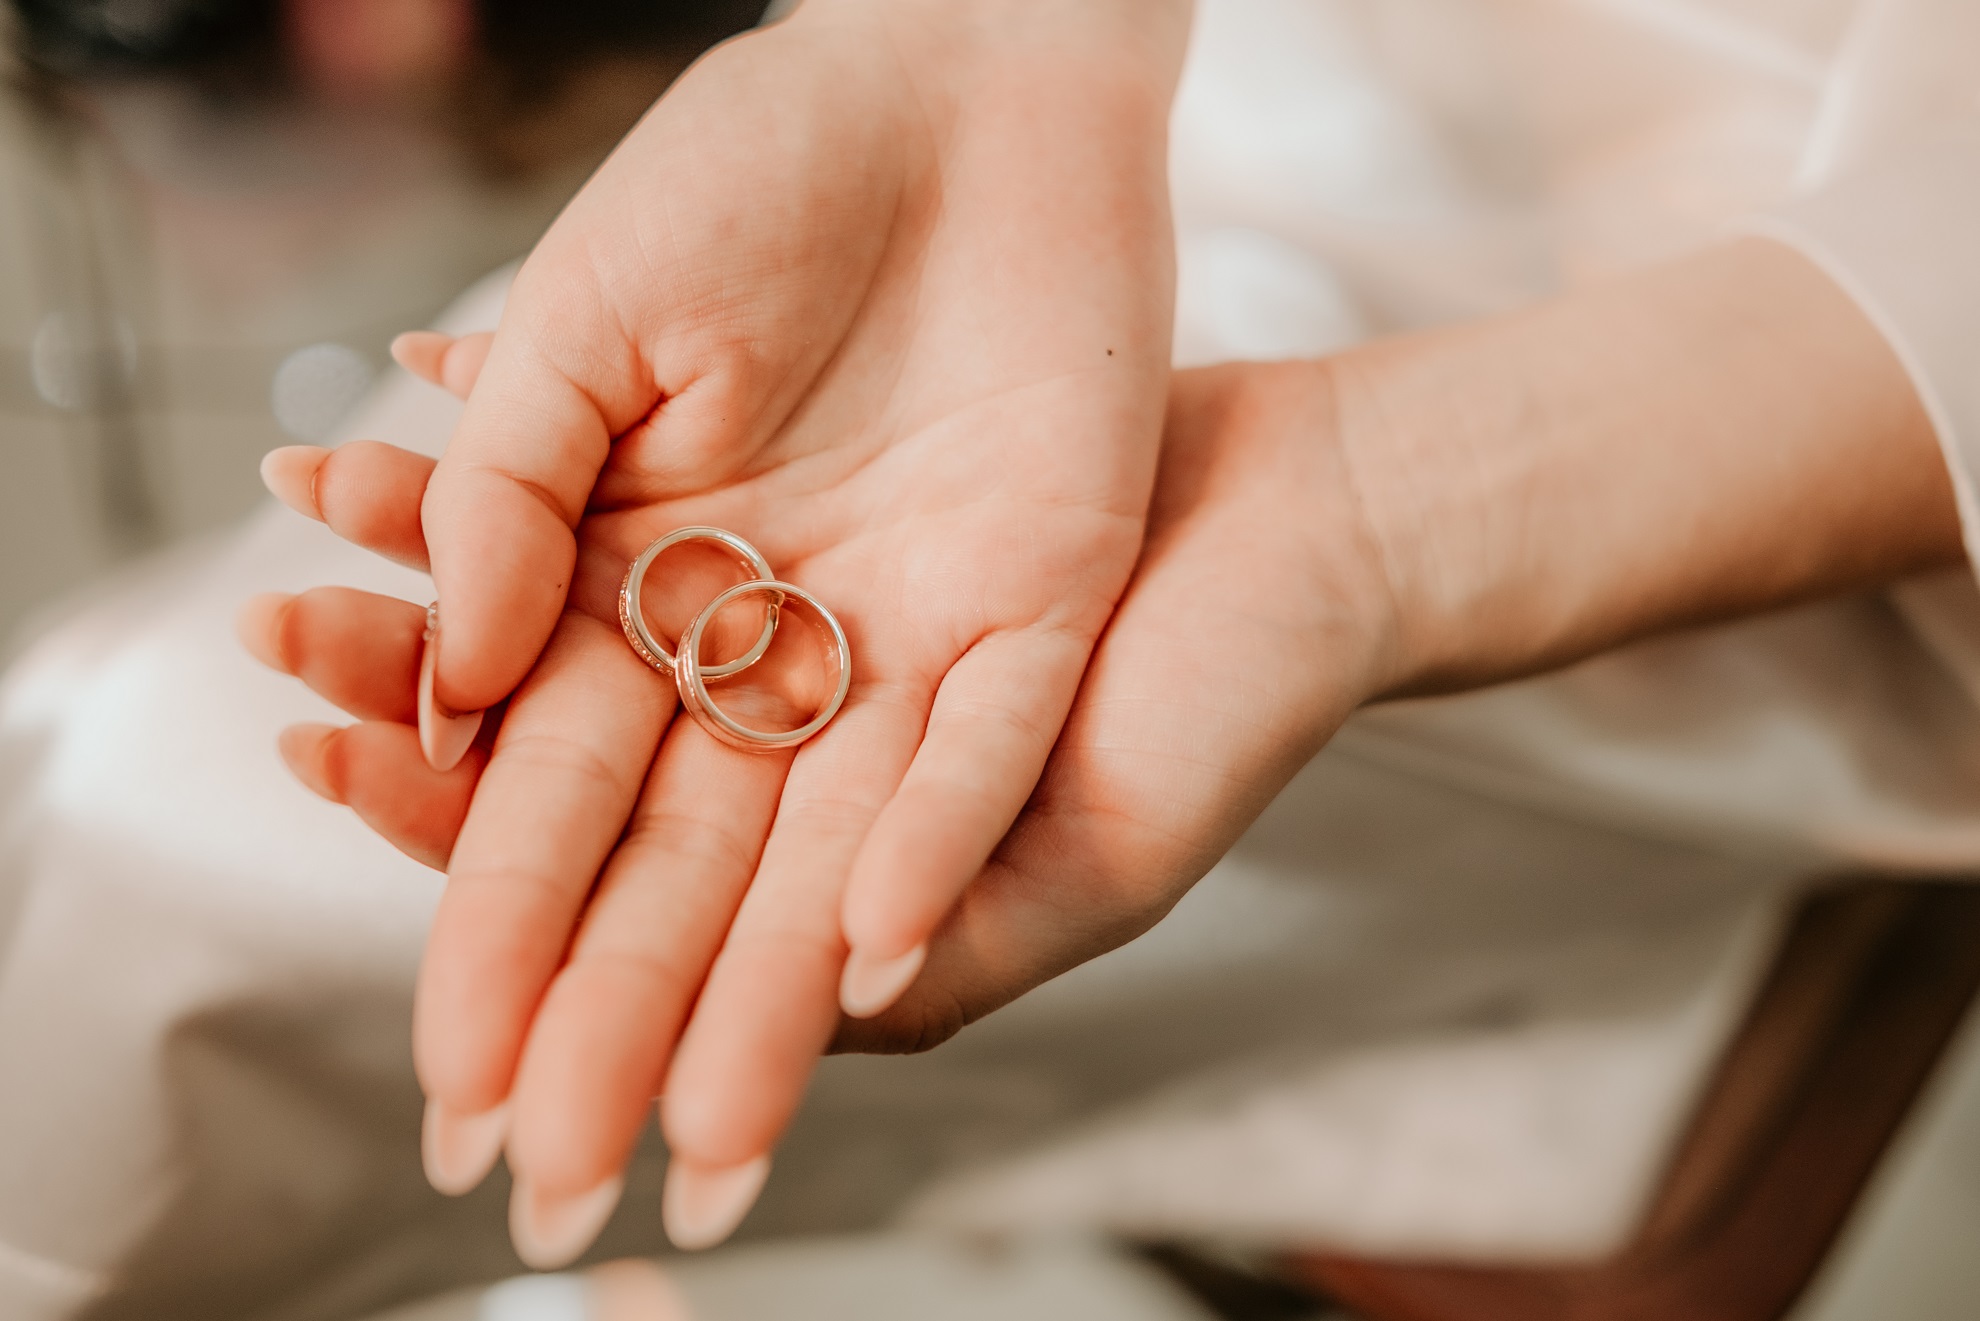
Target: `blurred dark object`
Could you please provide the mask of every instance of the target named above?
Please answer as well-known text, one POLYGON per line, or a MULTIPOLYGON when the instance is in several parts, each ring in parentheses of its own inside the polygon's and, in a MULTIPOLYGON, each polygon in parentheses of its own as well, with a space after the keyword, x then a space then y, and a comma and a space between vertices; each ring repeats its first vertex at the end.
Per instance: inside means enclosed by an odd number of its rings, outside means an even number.
POLYGON ((1821 1264, 1980 988, 1980 885, 1868 881, 1819 892, 1806 901, 1782 945, 1769 976, 1701 1100, 1635 1243, 1608 1263, 1586 1268, 1509 1269, 1389 1262, 1316 1254, 1292 1262, 1296 1274, 1372 1321, 1777 1321, 1794 1305, 1821 1264))
POLYGON ((186 83, 219 102, 248 102, 317 97, 345 102, 414 101, 431 110, 462 140, 477 163, 492 174, 520 174, 609 146, 652 99, 703 50, 756 24, 765 0, 333 0, 13 0, 20 58, 30 83, 51 94, 70 87, 145 79, 186 83))
POLYGON ((476 8, 482 40, 491 55, 518 64, 575 59, 639 49, 704 48, 755 25, 765 9, 764 0, 562 0, 557 4, 534 0, 479 0, 476 8))
POLYGON ((213 74, 228 69, 239 71, 270 64, 279 56, 280 6, 278 0, 14 0, 22 57, 32 69, 57 77, 83 79, 156 72, 213 74))
MULTIPOLYGON (((279 0, 10 0, 18 16, 23 56, 33 68, 64 78, 87 79, 146 73, 237 76, 275 81, 282 62, 283 3, 279 0)), ((754 25, 765 7, 760 0, 558 0, 481 0, 472 7, 478 42, 491 57, 529 67, 656 49, 703 48, 754 25)))
POLYGON ((1250 1264, 1221 1260, 1186 1244, 1158 1243, 1139 1246, 1137 1253, 1221 1321, 1321 1321, 1336 1315, 1329 1300, 1292 1282, 1258 1270, 1250 1264))

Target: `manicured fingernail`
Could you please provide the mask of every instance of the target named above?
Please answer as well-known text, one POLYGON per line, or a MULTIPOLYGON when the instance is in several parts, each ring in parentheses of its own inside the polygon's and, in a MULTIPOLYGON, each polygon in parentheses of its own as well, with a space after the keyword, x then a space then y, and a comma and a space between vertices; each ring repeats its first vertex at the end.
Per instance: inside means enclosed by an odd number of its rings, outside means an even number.
POLYGON ((296 597, 285 593, 263 593, 250 598, 243 606, 236 619, 237 637, 249 654, 266 666, 284 674, 293 674, 293 669, 279 652, 280 619, 296 597))
POLYGON ((325 777, 323 767, 323 743, 338 731, 336 727, 322 724, 298 724, 286 728, 278 735, 278 751, 293 775, 315 794, 333 803, 342 804, 343 800, 325 777))
POLYGON ((427 1179, 436 1190, 449 1196, 459 1196, 473 1190, 487 1177, 501 1153, 507 1134, 509 1110, 506 1103, 480 1113, 463 1113, 450 1109, 436 1100, 427 1101, 422 1128, 422 1160, 427 1179))
POLYGON ((575 1196, 548 1196, 537 1191, 525 1178, 517 1176, 510 1203, 510 1229, 513 1246, 525 1264, 536 1270, 555 1270, 567 1265, 589 1248, 614 1212, 623 1191, 624 1179, 616 1175, 575 1196))
POLYGON ((456 713, 443 706, 436 697, 439 639, 438 602, 429 607, 419 680, 417 709, 420 743, 429 767, 442 772, 454 769, 471 747, 483 721, 484 712, 456 713))
POLYGON ((390 346, 390 355, 400 367, 431 384, 441 385, 441 369, 445 354, 454 341, 452 336, 437 332, 420 330, 403 333, 395 337, 390 346))
POLYGON ((889 958, 875 958, 855 948, 849 956, 842 975, 840 998, 843 1011, 853 1018, 868 1018, 877 1015, 893 1005, 919 974, 927 953, 927 945, 921 944, 902 955, 889 958))
POLYGON ((696 1166, 677 1157, 669 1164, 662 1199, 662 1219, 667 1236, 678 1249, 693 1251, 714 1247, 728 1238, 740 1224, 758 1198, 770 1170, 770 1157, 766 1154, 745 1163, 726 1167, 696 1166))
POLYGON ((317 521, 323 521, 315 493, 316 476, 331 451, 319 446, 299 445, 279 448, 268 452, 261 461, 260 474, 267 489, 288 508, 317 521))

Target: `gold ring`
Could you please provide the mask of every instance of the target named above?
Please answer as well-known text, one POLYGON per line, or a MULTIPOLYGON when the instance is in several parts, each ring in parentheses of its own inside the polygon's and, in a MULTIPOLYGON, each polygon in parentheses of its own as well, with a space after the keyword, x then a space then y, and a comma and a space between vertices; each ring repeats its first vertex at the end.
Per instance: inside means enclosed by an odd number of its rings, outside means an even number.
POLYGON ((675 673, 682 704, 709 733, 729 746, 751 752, 772 752, 797 746, 819 732, 835 716, 848 694, 851 675, 850 650, 844 630, 834 614, 806 590, 785 582, 763 579, 736 584, 713 599, 697 616, 681 640, 675 673), (724 607, 748 595, 773 594, 773 617, 794 602, 807 607, 825 627, 838 675, 833 695, 807 723, 791 731, 767 732, 744 726, 716 705, 705 684, 717 676, 717 667, 703 668, 699 661, 700 643, 710 622, 724 607))
MULTIPOLYGON (((707 541, 733 551, 742 567, 756 580, 770 580, 775 576, 764 557, 751 543, 734 533, 712 527, 694 526, 680 528, 653 541, 632 561, 623 580, 619 596, 619 617, 626 636, 636 653, 653 668, 669 675, 676 671, 676 656, 655 638, 647 626, 639 603, 646 573, 660 554, 673 546, 690 541, 707 541)), ((772 603, 761 634, 751 648, 736 659, 701 670, 707 681, 718 681, 744 671, 759 661, 770 645, 778 626, 778 603, 772 603)))

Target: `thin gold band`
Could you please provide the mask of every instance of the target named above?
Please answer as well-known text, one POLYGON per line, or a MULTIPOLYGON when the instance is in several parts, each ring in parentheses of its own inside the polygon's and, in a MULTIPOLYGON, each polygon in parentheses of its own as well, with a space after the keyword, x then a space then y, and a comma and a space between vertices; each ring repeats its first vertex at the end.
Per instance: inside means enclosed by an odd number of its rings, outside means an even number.
MULTIPOLYGON (((741 567, 756 580, 771 580, 775 576, 763 555, 747 540, 727 530, 703 526, 682 527, 651 542, 629 566, 619 592, 619 616, 625 635, 636 653, 652 667, 667 675, 676 671, 675 655, 655 638, 647 626, 640 603, 645 577, 653 562, 666 550, 683 542, 704 541, 720 545, 735 554, 741 567)), ((760 635, 749 650, 733 660, 702 670, 707 681, 718 681, 744 671, 761 659, 771 643, 778 627, 778 603, 772 604, 760 635)))
POLYGON ((810 593, 792 584, 771 580, 754 580, 735 585, 714 598, 696 617, 681 641, 675 675, 683 706, 713 736, 732 747, 751 752, 773 752, 797 746, 822 730, 838 712, 849 691, 851 675, 850 649, 845 633, 836 616, 810 593), (749 595, 774 594, 773 613, 778 615, 794 601, 814 613, 826 629, 838 676, 834 693, 811 720, 796 729, 783 732, 766 732, 742 725, 717 706, 707 688, 707 681, 716 676, 716 667, 703 668, 699 662, 700 643, 709 624, 724 607, 749 595))

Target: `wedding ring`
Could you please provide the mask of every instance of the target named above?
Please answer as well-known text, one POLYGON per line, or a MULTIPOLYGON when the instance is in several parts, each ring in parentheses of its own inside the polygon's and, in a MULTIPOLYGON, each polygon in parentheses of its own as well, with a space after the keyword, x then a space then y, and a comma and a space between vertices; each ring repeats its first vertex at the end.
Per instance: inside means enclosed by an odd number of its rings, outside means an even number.
MULTIPOLYGON (((712 542, 734 553, 740 565, 757 580, 770 580, 775 577, 765 558, 750 542, 731 532, 713 527, 692 526, 680 528, 653 541, 632 561, 623 580, 619 598, 619 616, 625 635, 636 653, 652 667, 667 675, 676 672, 676 656, 655 638, 647 626, 640 602, 645 577, 653 562, 667 549, 688 541, 712 542)), ((718 681, 746 670, 760 660, 778 631, 778 602, 771 604, 761 633, 750 649, 735 659, 700 670, 706 681, 718 681)))
POLYGON ((683 705, 708 732, 727 745, 746 751, 769 752, 797 746, 824 728, 838 712, 848 693, 852 674, 847 636, 835 615, 802 587, 765 578, 736 584, 713 599, 696 617, 679 643, 676 679, 683 705), (760 731, 741 724, 716 705, 705 684, 720 667, 702 667, 698 657, 706 628, 725 606, 751 595, 773 595, 773 617, 794 602, 806 606, 822 622, 829 635, 829 647, 837 672, 837 686, 829 699, 807 724, 786 732, 760 731))

